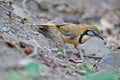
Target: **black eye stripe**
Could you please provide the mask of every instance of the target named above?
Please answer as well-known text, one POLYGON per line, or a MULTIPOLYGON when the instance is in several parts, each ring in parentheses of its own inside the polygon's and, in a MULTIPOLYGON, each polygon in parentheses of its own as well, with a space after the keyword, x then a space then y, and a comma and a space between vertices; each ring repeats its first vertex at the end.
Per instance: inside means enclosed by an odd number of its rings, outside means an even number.
POLYGON ((80 37, 78 42, 81 43, 82 43, 82 39, 84 35, 82 34, 80 37))
POLYGON ((94 36, 95 34, 95 32, 91 30, 86 30, 80 37, 79 39, 79 43, 82 43, 82 39, 85 35, 94 36), (89 32, 90 32, 90 33, 89 34, 89 32))

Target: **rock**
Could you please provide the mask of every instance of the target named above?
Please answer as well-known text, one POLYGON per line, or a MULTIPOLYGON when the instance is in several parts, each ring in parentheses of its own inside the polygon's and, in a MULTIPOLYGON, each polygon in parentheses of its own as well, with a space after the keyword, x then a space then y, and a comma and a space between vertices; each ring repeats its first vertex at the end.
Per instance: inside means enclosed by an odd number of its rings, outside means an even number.
POLYGON ((106 70, 109 71, 115 74, 120 78, 120 51, 117 52, 113 51, 115 52, 112 51, 108 53, 100 60, 100 61, 96 66, 98 71, 100 71, 104 69, 108 69, 106 70))
POLYGON ((24 10, 20 7, 16 5, 12 5, 13 9, 13 11, 16 15, 22 17, 20 18, 24 18, 28 15, 26 14, 25 14, 24 10))
POLYGON ((80 45, 79 44, 79 49, 83 49, 85 53, 89 55, 92 54, 93 54, 97 57, 101 57, 107 53, 111 52, 108 50, 110 49, 107 49, 102 40, 101 40, 98 38, 94 37, 92 38, 85 43, 80 45))
POLYGON ((97 65, 97 69, 100 70, 104 68, 112 67, 117 68, 119 68, 120 66, 120 52, 112 52, 114 51, 107 53, 101 60, 97 65))

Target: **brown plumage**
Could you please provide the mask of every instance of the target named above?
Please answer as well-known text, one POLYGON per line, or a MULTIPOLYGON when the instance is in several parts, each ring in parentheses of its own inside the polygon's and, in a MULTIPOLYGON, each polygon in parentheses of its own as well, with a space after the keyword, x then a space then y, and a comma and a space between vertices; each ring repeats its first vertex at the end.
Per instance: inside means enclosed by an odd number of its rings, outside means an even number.
MULTIPOLYGON (((51 23, 49 24, 41 24, 37 25, 39 28, 41 30, 46 34, 57 36, 60 36, 61 37, 63 42, 62 45, 64 42, 64 44, 66 43, 73 44, 76 49, 78 50, 77 48, 79 44, 82 44, 89 40, 91 37, 95 37, 95 36, 100 38, 103 39, 103 38, 99 36, 100 32, 99 32, 98 28, 92 25, 84 25, 82 26, 70 23, 64 23, 59 25, 51 23), (59 33, 59 35, 56 34, 59 33), (50 32, 52 33, 49 33, 50 32)), ((58 41, 57 43, 59 43, 58 41)))

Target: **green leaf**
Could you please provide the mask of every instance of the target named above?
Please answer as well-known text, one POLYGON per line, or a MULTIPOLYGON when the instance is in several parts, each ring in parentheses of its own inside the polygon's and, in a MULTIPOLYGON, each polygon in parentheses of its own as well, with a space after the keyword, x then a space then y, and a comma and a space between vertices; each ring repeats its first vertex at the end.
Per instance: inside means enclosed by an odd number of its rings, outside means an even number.
POLYGON ((116 75, 114 73, 108 72, 102 72, 104 73, 100 73, 95 75, 94 74, 88 75, 86 76, 86 80, 117 80, 116 75))
POLYGON ((94 73, 94 71, 90 69, 87 65, 85 65, 81 68, 86 71, 86 75, 88 75, 94 73))
POLYGON ((25 19, 26 22, 29 22, 30 20, 30 16, 26 16, 25 19))
POLYGON ((32 63, 28 64, 26 67, 25 65, 24 71, 28 73, 28 75, 33 76, 37 76, 39 73, 39 65, 36 63, 32 63))
POLYGON ((25 80, 24 76, 20 75, 18 72, 14 71, 12 71, 11 73, 10 71, 9 80, 25 80))

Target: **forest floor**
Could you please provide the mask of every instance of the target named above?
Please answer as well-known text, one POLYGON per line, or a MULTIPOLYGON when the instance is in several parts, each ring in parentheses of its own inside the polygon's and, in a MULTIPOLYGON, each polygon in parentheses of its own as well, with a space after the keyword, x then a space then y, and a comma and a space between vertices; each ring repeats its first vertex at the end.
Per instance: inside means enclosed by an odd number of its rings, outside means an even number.
POLYGON ((120 7, 116 5, 120 4, 119 0, 115 0, 115 2, 111 2, 111 0, 108 0, 108 3, 104 1, 88 0, 52 0, 0 0, 0 56, 0 80, 119 80, 120 78, 120 22, 120 7), (91 24, 96 26, 99 28, 104 39, 104 41, 94 38, 88 41, 84 44, 79 46, 84 49, 84 53, 85 58, 82 62, 77 54, 78 53, 74 46, 70 44, 65 44, 67 53, 67 58, 63 57, 62 51, 59 51, 58 46, 52 39, 46 36, 41 33, 36 29, 35 25, 43 23, 47 23, 54 20, 61 25, 63 23, 58 20, 61 19, 65 22, 73 23, 78 24, 84 24, 82 25, 91 24))

